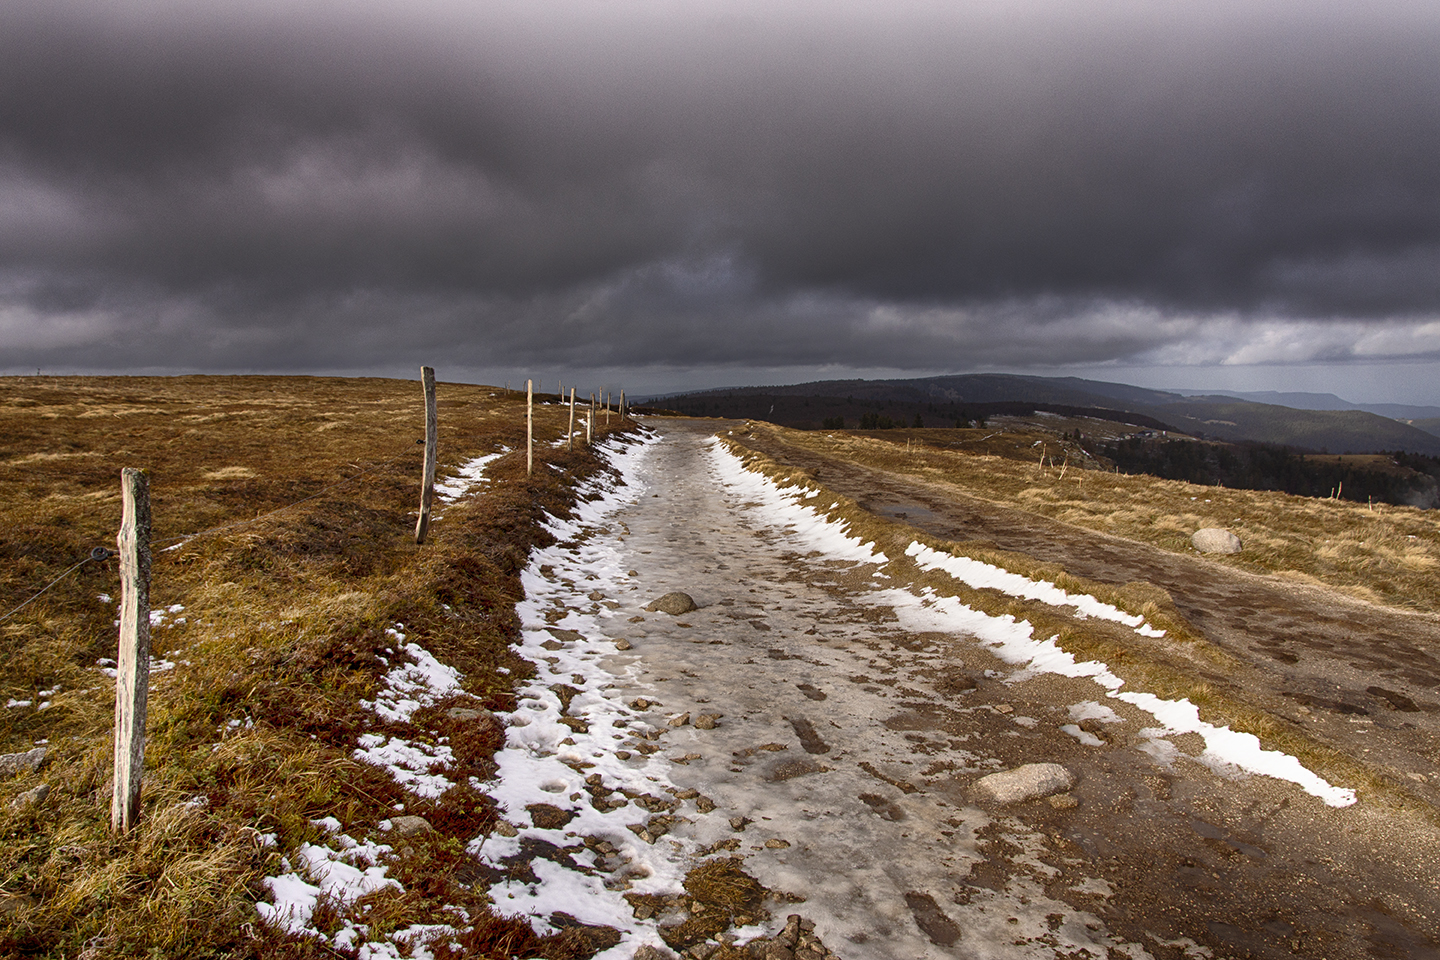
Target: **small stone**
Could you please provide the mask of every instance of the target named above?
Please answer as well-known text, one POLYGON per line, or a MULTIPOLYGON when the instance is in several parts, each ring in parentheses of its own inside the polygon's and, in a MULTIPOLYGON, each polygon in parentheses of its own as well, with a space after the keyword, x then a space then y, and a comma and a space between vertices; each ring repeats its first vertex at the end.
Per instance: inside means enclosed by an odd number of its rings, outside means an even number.
POLYGON ((631 752, 627 750, 616 750, 615 755, 618 759, 627 760, 632 756, 631 752))
POLYGON ((766 840, 764 846, 770 849, 784 849, 792 846, 788 841, 778 838, 771 838, 766 840))
POLYGON ((493 832, 499 836, 512 838, 518 835, 518 831, 516 827, 508 822, 501 820, 496 823, 493 832))
POLYGON ((1048 803, 1055 809, 1072 809, 1078 806, 1078 801, 1071 793, 1059 793, 1051 796, 1047 798, 1048 803))
POLYGON ((994 709, 999 713, 1007 715, 1013 712, 1014 709, 1012 705, 1003 703, 994 705, 994 709))
POLYGON ((696 799, 696 807, 699 812, 704 813, 712 812, 716 807, 714 801, 707 797, 701 796, 696 799))
POLYGON ((675 791, 674 796, 678 799, 683 800, 694 799, 699 796, 698 790, 687 788, 675 791))
POLYGON ((707 960, 719 949, 719 945, 714 943, 701 943, 694 946, 685 952, 685 956, 698 960, 707 960))
POLYGON ((619 650, 624 651, 632 649, 632 646, 631 642, 624 638, 618 638, 613 641, 615 647, 619 650))
POLYGON ((679 727, 689 725, 691 718, 689 711, 669 719, 668 724, 673 727, 679 727))
POLYGON ((1242 550, 1242 541, 1234 533, 1222 528, 1204 528, 1196 532, 1191 539, 1192 544, 1196 550, 1202 553, 1231 554, 1239 554, 1242 550))
POLYGON ((460 721, 471 721, 487 718, 493 720, 497 718, 489 710, 461 707, 455 707, 447 710, 446 714, 449 718, 460 721))
POLYGON ((742 816, 740 817, 733 817, 729 819, 729 824, 734 831, 743 832, 748 824, 754 822, 749 819, 742 816))
POLYGON ((645 622, 645 617, 637 615, 630 618, 629 617, 627 622, 634 623, 645 622))
POLYGON ((640 576, 638 570, 632 570, 627 571, 627 576, 631 578, 640 576))
POLYGON ((676 960, 676 955, 668 950, 650 945, 643 945, 635 951, 632 956, 632 960, 676 960))
POLYGON ((595 590, 588 594, 588 599, 595 601, 600 601, 605 599, 605 595, 599 590, 595 590))
POLYGON ((697 716, 694 722, 695 729, 710 730, 715 728, 718 722, 723 716, 723 714, 713 713, 702 713, 697 716))
POLYGON ((794 960, 794 954, 792 950, 784 944, 777 942, 772 942, 766 949, 764 956, 766 960, 794 960))
POLYGON ((631 701, 629 705, 632 709, 643 711, 648 709, 653 706, 659 705, 657 701, 653 701, 642 697, 631 701))
POLYGON ((47 755, 47 747, 37 747, 27 752, 0 755, 0 777, 12 777, 37 770, 47 755))
POLYGON ((406 838, 433 831, 432 825, 423 817, 411 815, 404 815, 391 818, 392 831, 397 837, 406 838))
POLYGON ((42 804, 50 791, 49 785, 43 783, 16 796, 10 803, 11 808, 18 811, 23 811, 42 804))
POLYGON ((684 592, 672 592, 666 594, 649 604, 645 609, 652 612, 661 612, 676 616, 684 614, 698 609, 692 597, 684 592))
POLYGON ((1074 775, 1063 766, 1053 763, 1033 763, 985 776, 975 783, 976 789, 996 803, 1010 804, 1043 797, 1069 790, 1075 783, 1074 775))
POLYGON ((558 651, 563 649, 563 644, 556 640, 552 639, 544 641, 540 645, 545 649, 551 651, 558 651))

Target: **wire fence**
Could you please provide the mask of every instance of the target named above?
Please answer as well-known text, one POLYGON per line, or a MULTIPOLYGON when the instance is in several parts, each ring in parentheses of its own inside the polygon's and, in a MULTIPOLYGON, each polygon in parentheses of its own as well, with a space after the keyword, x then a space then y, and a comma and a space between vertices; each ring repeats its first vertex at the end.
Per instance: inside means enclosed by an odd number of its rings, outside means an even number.
MULTIPOLYGON (((165 544, 175 544, 161 550, 167 552, 196 539, 254 524, 305 503, 315 500, 340 487, 374 473, 402 458, 404 453, 398 454, 354 474, 336 481, 305 497, 244 520, 221 524, 190 533, 152 541, 151 546, 156 547, 165 544)), ((104 561, 115 555, 115 551, 102 546, 96 546, 83 558, 72 565, 23 602, 0 616, 0 624, 8 621, 87 563, 104 561)))
MULTIPOLYGON (((336 481, 307 496, 247 519, 221 524, 190 533, 151 541, 151 548, 160 548, 160 552, 169 552, 194 540, 219 533, 246 527, 321 497, 340 487, 375 473, 407 455, 403 451, 359 472, 336 481)), ((103 562, 115 555, 115 551, 102 546, 95 546, 88 555, 77 561, 25 600, 0 616, 0 624, 7 622, 86 564, 103 562)), ((620 406, 617 411, 623 419, 629 411, 621 390, 620 406)), ((604 401, 608 421, 610 398, 606 397, 604 401)), ((426 440, 416 440, 416 445, 424 445, 426 440)), ((592 395, 592 407, 597 399, 592 395)))

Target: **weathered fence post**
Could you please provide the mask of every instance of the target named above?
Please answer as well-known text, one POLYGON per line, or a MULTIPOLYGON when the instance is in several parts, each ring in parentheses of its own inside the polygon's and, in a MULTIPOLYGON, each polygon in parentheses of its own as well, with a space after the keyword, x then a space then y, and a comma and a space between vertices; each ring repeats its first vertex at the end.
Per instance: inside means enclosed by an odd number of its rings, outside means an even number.
POLYGON ((533 380, 527 379, 527 475, 533 474, 533 380))
POLYGON ((117 538, 121 583, 121 602, 117 662, 113 785, 111 829, 125 834, 136 826, 139 816, 144 759, 150 649, 149 596, 151 565, 151 515, 147 472, 126 467, 122 471, 123 519, 117 538))
POLYGON ((432 507, 436 469, 438 430, 435 375, 432 367, 422 366, 421 371, 426 411, 426 427, 420 511, 415 534, 415 543, 419 545, 425 543, 432 507))
POLYGON ((573 386, 570 392, 569 411, 568 450, 573 453, 574 442, 575 398, 575 389, 573 386))
POLYGON ((620 393, 619 413, 622 423, 626 419, 627 413, 626 407, 625 392, 623 388, 620 393))
POLYGON ((604 405, 605 413, 605 422, 608 427, 610 421, 610 402, 612 395, 607 391, 605 395, 605 401, 604 405))

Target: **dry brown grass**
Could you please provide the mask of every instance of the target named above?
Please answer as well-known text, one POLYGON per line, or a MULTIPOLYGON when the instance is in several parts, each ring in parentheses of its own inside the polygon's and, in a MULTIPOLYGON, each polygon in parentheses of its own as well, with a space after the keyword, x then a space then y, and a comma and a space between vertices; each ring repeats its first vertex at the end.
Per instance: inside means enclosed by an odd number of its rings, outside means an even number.
MULTIPOLYGON (((467 504, 442 506, 423 549, 412 544, 424 426, 419 384, 400 381, 253 377, 197 378, 12 378, 0 382, 0 613, 9 610, 97 546, 114 546, 121 465, 150 469, 157 546, 179 546, 155 555, 151 607, 185 606, 153 635, 154 655, 179 664, 153 676, 141 829, 122 839, 108 833, 113 685, 95 663, 115 656, 114 606, 97 598, 118 595, 114 562, 85 564, 0 628, 5 651, 0 698, 35 701, 54 688, 47 709, 9 708, 0 713, 0 752, 18 752, 46 740, 51 755, 38 773, 0 784, 0 954, 48 956, 334 956, 314 943, 288 939, 257 925, 254 905, 282 852, 323 837, 311 820, 334 815, 353 836, 368 835, 403 794, 384 771, 350 759, 360 730, 387 728, 357 705, 380 681, 387 628, 403 622, 407 634, 465 673, 466 689, 497 710, 513 704, 512 686, 528 669, 512 652, 519 571, 532 544, 549 538, 536 524, 544 511, 565 512, 577 480, 600 466, 592 456, 539 446, 535 476, 525 474, 523 397, 479 386, 440 385, 441 467, 508 445, 518 451, 491 465, 488 492, 467 504), (43 805, 13 810, 7 800, 43 780, 52 790, 43 805), (279 849, 266 849, 260 835, 275 834, 279 849)), ((376 894, 366 921, 376 929, 454 920, 439 912, 446 903, 463 905, 476 920, 460 937, 472 956, 588 956, 573 936, 536 940, 526 923, 489 916, 482 887, 457 883, 466 842, 495 822, 489 801, 462 785, 434 802, 405 802, 438 829, 414 840, 390 871, 406 885, 404 896, 376 894)), ((500 736, 459 729, 437 708, 390 732, 449 735, 458 760, 457 781, 490 775, 500 736)), ((560 407, 540 407, 537 430, 548 441, 564 430, 560 407)))
POLYGON ((1440 511, 1308 498, 1273 492, 1236 490, 1096 470, 1080 444, 1037 429, 945 431, 884 431, 884 437, 842 432, 799 431, 755 425, 794 446, 951 486, 967 495, 1178 552, 1193 552, 1189 536, 1202 527, 1230 528, 1245 544, 1242 554, 1211 559, 1240 569, 1329 586, 1361 599, 1416 611, 1440 612, 1440 511))

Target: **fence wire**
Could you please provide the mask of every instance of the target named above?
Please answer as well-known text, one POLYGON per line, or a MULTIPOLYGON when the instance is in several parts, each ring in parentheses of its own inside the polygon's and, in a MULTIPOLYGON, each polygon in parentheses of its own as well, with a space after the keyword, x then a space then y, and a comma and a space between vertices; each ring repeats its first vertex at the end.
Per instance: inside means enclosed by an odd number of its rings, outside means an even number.
MULTIPOLYGON (((310 495, 248 519, 219 525, 188 534, 150 541, 152 548, 160 545, 173 543, 177 545, 164 549, 173 550, 184 543, 205 536, 250 525, 320 497, 339 487, 373 473, 405 456, 401 453, 388 459, 335 482, 310 495)), ((103 561, 114 555, 114 551, 101 547, 94 547, 89 554, 69 567, 29 598, 0 617, 0 624, 5 622, 35 601, 86 563, 103 561)))

